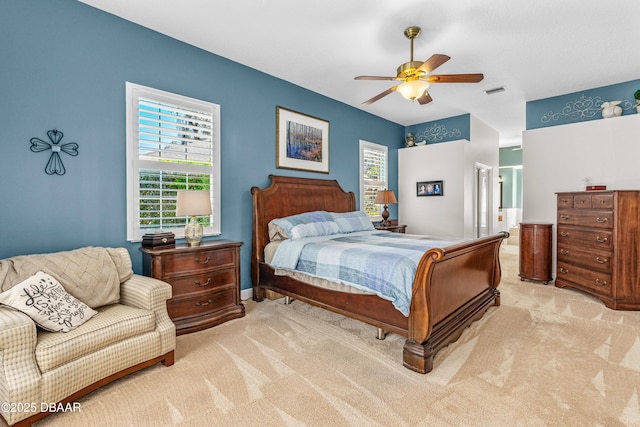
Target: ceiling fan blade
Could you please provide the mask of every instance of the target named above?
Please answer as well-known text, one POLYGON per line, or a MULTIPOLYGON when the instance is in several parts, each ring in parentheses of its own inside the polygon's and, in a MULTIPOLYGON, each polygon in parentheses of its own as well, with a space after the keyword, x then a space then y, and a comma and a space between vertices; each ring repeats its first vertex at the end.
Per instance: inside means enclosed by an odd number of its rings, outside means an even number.
POLYGON ((415 99, 422 105, 426 104, 432 101, 434 101, 433 100, 427 90, 425 90, 423 94, 423 95, 418 98, 415 99))
POLYGON ((394 80, 397 78, 396 77, 376 76, 358 76, 354 78, 356 79, 354 80, 394 80))
POLYGON ((397 86, 394 86, 390 88, 383 92, 364 102, 363 101, 363 105, 369 105, 384 97, 393 92, 396 90, 397 86))
POLYGON ((422 73, 429 74, 437 68, 442 65, 450 59, 450 57, 446 55, 440 54, 434 54, 426 61, 416 70, 418 73, 422 73))
POLYGON ((459 74, 437 75, 432 75, 424 79, 430 83, 476 83, 482 81, 484 76, 481 72, 476 74, 459 74))

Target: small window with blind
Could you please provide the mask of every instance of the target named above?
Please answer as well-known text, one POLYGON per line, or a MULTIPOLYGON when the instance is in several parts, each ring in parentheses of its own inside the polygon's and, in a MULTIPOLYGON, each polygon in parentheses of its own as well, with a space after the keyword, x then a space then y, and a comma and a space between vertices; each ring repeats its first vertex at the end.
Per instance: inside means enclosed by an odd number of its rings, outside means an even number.
POLYGON ((373 222, 382 220, 382 206, 374 203, 378 190, 388 188, 388 147, 383 145, 373 143, 361 140, 360 145, 360 210, 365 212, 373 222))
POLYGON ((187 219, 176 215, 176 200, 178 190, 208 190, 211 196, 212 214, 196 218, 203 226, 205 235, 220 234, 220 217, 219 213, 220 183, 219 147, 220 133, 220 109, 218 105, 126 82, 127 107, 126 112, 127 140, 127 240, 139 241, 145 233, 160 231, 171 231, 178 237, 184 237, 184 229, 187 219))

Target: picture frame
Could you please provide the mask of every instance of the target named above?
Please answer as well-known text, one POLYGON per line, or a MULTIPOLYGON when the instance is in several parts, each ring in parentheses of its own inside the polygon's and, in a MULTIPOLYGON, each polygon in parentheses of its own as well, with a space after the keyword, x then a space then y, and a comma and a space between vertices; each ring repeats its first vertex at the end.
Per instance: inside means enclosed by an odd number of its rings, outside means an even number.
POLYGON ((421 181, 416 183, 416 193, 418 197, 433 196, 443 196, 444 190, 443 180, 437 180, 435 181, 421 181))
POLYGON ((278 106, 276 113, 276 168, 290 169, 322 173, 329 173, 329 121, 294 111, 278 106))

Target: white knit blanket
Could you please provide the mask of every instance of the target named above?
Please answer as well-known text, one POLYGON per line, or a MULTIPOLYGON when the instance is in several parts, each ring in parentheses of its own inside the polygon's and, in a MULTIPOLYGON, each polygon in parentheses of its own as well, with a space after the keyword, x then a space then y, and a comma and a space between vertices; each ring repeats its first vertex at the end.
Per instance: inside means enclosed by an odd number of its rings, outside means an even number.
POLYGON ((133 275, 129 253, 125 248, 84 247, 76 250, 44 254, 26 255, 0 260, 0 290, 5 291, 39 271, 43 271, 56 278, 69 293, 92 308, 119 302, 120 294, 120 284, 133 275))

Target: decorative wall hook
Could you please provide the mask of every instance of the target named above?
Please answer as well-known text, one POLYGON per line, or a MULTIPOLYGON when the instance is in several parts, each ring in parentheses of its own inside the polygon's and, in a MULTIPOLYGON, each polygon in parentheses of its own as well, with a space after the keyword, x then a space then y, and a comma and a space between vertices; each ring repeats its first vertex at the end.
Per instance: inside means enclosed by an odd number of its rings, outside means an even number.
POLYGON ((45 167, 45 171, 48 175, 52 175, 56 174, 60 175, 64 175, 66 171, 59 153, 62 151, 72 156, 78 156, 78 144, 74 142, 58 145, 62 139, 64 134, 60 131, 54 129, 47 132, 50 142, 47 142, 35 137, 30 140, 31 145, 30 150, 37 153, 51 149, 52 153, 45 167))

